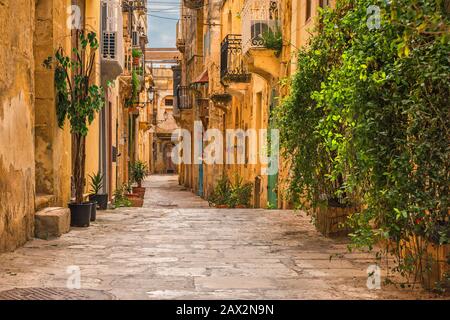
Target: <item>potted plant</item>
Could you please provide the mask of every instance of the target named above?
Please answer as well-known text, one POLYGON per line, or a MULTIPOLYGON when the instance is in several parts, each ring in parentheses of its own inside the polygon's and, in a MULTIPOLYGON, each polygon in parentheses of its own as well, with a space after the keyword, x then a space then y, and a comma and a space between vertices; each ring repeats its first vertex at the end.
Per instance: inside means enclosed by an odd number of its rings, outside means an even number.
POLYGON ((230 207, 242 208, 246 208, 250 207, 251 197, 252 196, 253 184, 249 182, 243 184, 243 179, 236 174, 236 180, 235 184, 231 187, 231 191, 229 203, 230 207))
POLYGON ((124 186, 124 192, 125 196, 130 202, 130 206, 133 207, 142 207, 143 205, 143 198, 138 194, 132 192, 132 187, 130 183, 125 185, 124 186))
MULTIPOLYGON (((94 72, 94 66, 96 61, 95 56, 96 50, 100 47, 95 32, 84 33, 86 32, 81 30, 77 32, 77 42, 71 53, 66 55, 63 49, 59 48, 55 54, 55 83, 57 94, 57 116, 59 128, 63 128, 66 118, 68 119, 73 137, 73 147, 72 154, 74 158, 73 173, 73 179, 75 191, 75 200, 68 204, 71 212, 71 226, 89 226, 92 207, 92 203, 84 201, 85 179, 86 145, 86 136, 88 132, 88 125, 92 123, 96 113, 103 107, 104 101, 104 93, 103 88, 91 83, 94 72)), ((51 69, 50 62, 54 59, 50 57, 43 63, 51 69)))
POLYGON ((122 186, 120 187, 114 191, 114 208, 125 207, 130 207, 132 204, 130 200, 125 196, 125 186, 122 186))
POLYGON ((214 189, 214 190, 208 199, 208 202, 210 206, 214 206, 217 208, 229 208, 229 205, 231 194, 230 182, 226 176, 223 176, 218 182, 214 189))
POLYGON ((133 63, 134 66, 138 66, 140 63, 140 59, 142 55, 142 51, 139 49, 132 49, 132 53, 133 63))
POLYGON ((264 43, 264 47, 271 50, 274 50, 274 53, 277 58, 280 57, 282 51, 283 45, 282 33, 280 28, 281 27, 277 26, 274 30, 269 30, 265 32, 261 35, 263 43, 264 43))
POLYGON ((143 198, 146 190, 143 186, 142 188, 142 183, 143 179, 147 176, 148 172, 148 167, 146 163, 138 160, 131 165, 131 173, 132 181, 136 183, 137 183, 137 187, 132 187, 132 192, 139 195, 143 198))
POLYGON ((93 175, 89 175, 90 181, 90 191, 89 200, 92 201, 96 201, 98 205, 98 209, 101 210, 105 210, 107 209, 108 199, 108 194, 106 193, 100 193, 100 192, 103 187, 103 180, 104 176, 99 172, 98 173, 93 175))

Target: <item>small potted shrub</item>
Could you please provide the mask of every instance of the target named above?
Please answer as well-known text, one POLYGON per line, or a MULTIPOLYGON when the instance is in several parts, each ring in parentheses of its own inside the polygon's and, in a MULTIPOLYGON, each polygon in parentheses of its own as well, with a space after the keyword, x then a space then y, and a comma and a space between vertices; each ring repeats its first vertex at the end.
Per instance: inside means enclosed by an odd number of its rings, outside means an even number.
POLYGON ((141 198, 141 196, 132 192, 132 189, 131 184, 127 184, 124 186, 125 196, 131 203, 130 207, 142 207, 143 205, 143 198, 141 198))
POLYGON ((208 199, 208 201, 210 206, 214 206, 217 208, 229 208, 231 193, 230 183, 227 177, 223 176, 218 182, 214 190, 208 199))
POLYGON ((89 176, 90 180, 90 191, 89 200, 92 201, 96 201, 98 206, 97 206, 99 210, 105 210, 107 209, 108 199, 108 194, 106 193, 100 193, 100 192, 103 187, 103 180, 104 176, 99 172, 97 174, 91 175, 89 176))
POLYGON ((130 207, 132 204, 130 200, 125 196, 125 188, 126 187, 122 186, 120 187, 114 191, 114 208, 125 207, 130 207))
POLYGON ((231 207, 242 208, 246 208, 250 207, 251 197, 252 196, 253 184, 249 182, 243 184, 243 179, 237 175, 236 179, 236 183, 231 187, 231 194, 229 203, 231 207))
POLYGON ((277 27, 273 30, 269 30, 263 33, 262 35, 262 39, 264 43, 264 47, 268 49, 273 50, 276 57, 280 57, 282 51, 283 45, 282 33, 280 27, 276 26, 277 27))
POLYGON ((131 165, 131 173, 132 181, 137 182, 137 186, 132 188, 132 193, 137 194, 143 198, 145 194, 145 192, 146 188, 142 187, 142 182, 147 175, 148 173, 148 167, 146 163, 138 160, 131 165))
MULTIPOLYGON (((94 75, 95 55, 99 45, 95 32, 86 33, 82 30, 77 32, 77 44, 70 54, 66 54, 61 47, 55 52, 55 84, 57 95, 57 106, 56 110, 59 128, 63 128, 65 120, 68 119, 73 137, 73 147, 72 152, 74 159, 73 177, 75 192, 75 200, 68 205, 71 212, 71 226, 82 227, 89 226, 92 208, 92 202, 84 202, 86 150, 86 138, 90 124, 94 119, 96 113, 104 106, 104 93, 103 88, 91 83, 94 75)), ((54 57, 50 57, 43 62, 46 67, 50 68, 54 57)))

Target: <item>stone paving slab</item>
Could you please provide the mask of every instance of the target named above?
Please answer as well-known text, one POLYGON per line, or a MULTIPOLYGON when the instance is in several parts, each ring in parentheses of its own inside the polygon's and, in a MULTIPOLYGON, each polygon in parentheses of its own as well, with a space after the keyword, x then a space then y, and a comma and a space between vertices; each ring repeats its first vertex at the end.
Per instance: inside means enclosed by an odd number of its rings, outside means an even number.
POLYGON ((48 241, 35 239, 16 251, 0 255, 0 291, 21 287, 65 287, 68 279, 67 266, 78 266, 81 273, 81 289, 101 290, 121 299, 390 299, 426 299, 436 297, 420 289, 402 290, 382 285, 382 290, 368 290, 366 286, 367 277, 366 268, 376 261, 371 253, 347 253, 345 239, 327 239, 317 233, 306 215, 284 210, 240 209, 220 209, 210 208, 207 202, 178 185, 176 176, 150 176, 144 185, 147 189, 143 208, 125 208, 97 212, 97 220, 88 228, 72 228, 69 233, 48 241))

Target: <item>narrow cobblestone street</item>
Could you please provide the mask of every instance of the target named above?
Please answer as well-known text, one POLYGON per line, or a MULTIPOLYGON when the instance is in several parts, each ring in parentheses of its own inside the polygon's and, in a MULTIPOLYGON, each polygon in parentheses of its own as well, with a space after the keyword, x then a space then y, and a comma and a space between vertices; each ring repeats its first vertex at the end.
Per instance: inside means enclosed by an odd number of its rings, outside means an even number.
POLYGON ((309 222, 309 217, 289 211, 254 209, 219 209, 209 208, 207 202, 189 192, 178 185, 176 176, 150 176, 145 183, 146 189, 144 208, 125 208, 98 212, 98 220, 88 228, 75 228, 60 238, 48 241, 35 239, 14 252, 0 255, 0 291, 21 287, 66 288, 68 266, 79 266, 81 273, 81 288, 99 290, 120 299, 319 299, 430 298, 430 294, 420 291, 412 292, 383 286, 380 290, 368 290, 366 286, 366 268, 375 261, 370 255, 361 253, 346 253, 343 258, 330 259, 330 255, 347 252, 345 240, 333 240, 322 237, 309 222))

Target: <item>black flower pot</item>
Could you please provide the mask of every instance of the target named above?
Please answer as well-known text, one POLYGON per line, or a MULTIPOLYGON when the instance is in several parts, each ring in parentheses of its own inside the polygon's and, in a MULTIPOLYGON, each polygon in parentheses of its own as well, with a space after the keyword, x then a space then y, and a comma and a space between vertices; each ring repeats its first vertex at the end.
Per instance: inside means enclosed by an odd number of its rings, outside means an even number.
POLYGON ((87 227, 90 225, 90 221, 93 203, 89 202, 79 204, 75 203, 69 203, 69 207, 71 214, 71 226, 74 227, 87 227))
POLYGON ((97 203, 97 208, 100 210, 105 210, 107 209, 108 199, 108 194, 106 193, 104 194, 93 194, 89 195, 89 201, 96 201, 97 203))
POLYGON ((92 205, 91 209, 91 213, 90 220, 91 222, 96 220, 96 213, 98 204, 97 201, 90 201, 92 205))

